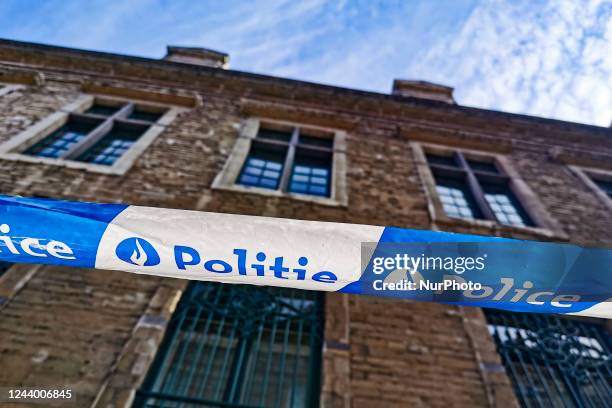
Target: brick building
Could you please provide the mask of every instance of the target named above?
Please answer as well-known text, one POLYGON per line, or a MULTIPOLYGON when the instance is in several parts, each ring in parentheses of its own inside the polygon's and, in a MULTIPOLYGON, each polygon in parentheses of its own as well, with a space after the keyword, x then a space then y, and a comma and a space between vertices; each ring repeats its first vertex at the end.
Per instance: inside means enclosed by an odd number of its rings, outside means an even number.
MULTIPOLYGON (((206 49, 170 47, 163 61, 3 40, 0 44, 0 193, 5 194, 316 220, 451 231, 608 247, 612 246, 612 129, 466 107, 455 103, 451 88, 418 81, 395 80, 391 94, 380 94, 227 70, 227 55, 206 49)), ((0 386, 67 386, 73 389, 81 407, 140 406, 225 406, 422 407, 605 406, 612 400, 609 325, 600 320, 520 315, 428 303, 202 283, 109 271, 79 270, 59 267, 3 264, 0 285, 0 386)))

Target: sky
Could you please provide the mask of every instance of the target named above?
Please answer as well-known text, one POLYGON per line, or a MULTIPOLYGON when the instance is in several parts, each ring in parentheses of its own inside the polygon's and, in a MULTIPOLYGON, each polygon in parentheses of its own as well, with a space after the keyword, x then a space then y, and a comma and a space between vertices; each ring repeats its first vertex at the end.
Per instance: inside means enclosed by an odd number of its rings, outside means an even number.
POLYGON ((164 57, 166 45, 197 46, 228 52, 232 69, 365 90, 389 93, 394 78, 425 80, 454 87, 457 103, 464 105, 552 118, 607 127, 612 122, 612 0, 400 0, 396 1, 358 0, 353 1, 293 0, 210 1, 194 0, 89 0, 0 0, 0 38, 12 39, 155 58, 164 57))

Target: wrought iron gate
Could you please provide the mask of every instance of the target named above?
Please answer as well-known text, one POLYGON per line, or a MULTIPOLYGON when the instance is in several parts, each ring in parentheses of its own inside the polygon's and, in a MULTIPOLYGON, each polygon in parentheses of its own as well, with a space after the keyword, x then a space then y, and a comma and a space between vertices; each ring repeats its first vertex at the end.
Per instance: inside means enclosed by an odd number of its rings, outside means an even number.
POLYGON ((612 345, 610 335, 605 326, 605 321, 572 319, 551 315, 507 312, 488 309, 484 311, 487 317, 490 332, 493 336, 507 372, 512 381, 515 392, 523 407, 612 407, 612 345))
POLYGON ((172 318, 162 344, 142 389, 138 391, 135 406, 144 407, 318 407, 320 383, 322 327, 322 294, 292 289, 194 282, 188 288, 172 318))

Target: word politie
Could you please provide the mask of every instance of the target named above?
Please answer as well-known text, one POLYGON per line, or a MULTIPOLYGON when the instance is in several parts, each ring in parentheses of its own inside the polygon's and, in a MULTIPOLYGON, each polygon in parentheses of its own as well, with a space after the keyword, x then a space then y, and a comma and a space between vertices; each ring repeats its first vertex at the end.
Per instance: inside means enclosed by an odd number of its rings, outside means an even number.
MULTIPOLYGON (((299 257, 297 261, 300 267, 296 268, 290 268, 285 265, 284 256, 274 257, 272 262, 267 265, 263 263, 269 258, 265 252, 258 252, 255 257, 258 263, 252 263, 248 266, 248 253, 247 249, 235 248, 232 253, 235 255, 234 262, 230 263, 220 259, 214 259, 203 261, 203 268, 209 272, 218 273, 230 273, 236 271, 241 275, 260 276, 258 277, 271 276, 280 279, 306 280, 308 273, 307 269, 305 268, 308 264, 308 259, 304 256, 299 257)), ((199 265, 202 261, 200 254, 195 248, 178 245, 174 247, 174 258, 178 269, 186 270, 188 266, 199 265)), ((332 272, 328 271, 320 271, 311 275, 310 279, 317 282, 326 283, 333 283, 338 280, 337 276, 332 272)))

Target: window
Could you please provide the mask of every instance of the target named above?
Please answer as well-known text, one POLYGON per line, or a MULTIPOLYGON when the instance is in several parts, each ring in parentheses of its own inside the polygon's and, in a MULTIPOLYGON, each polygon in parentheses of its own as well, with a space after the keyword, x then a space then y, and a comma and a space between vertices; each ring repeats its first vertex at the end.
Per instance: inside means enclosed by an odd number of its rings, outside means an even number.
POLYGON ((277 120, 267 120, 251 117, 244 121, 239 134, 223 167, 213 181, 211 188, 231 192, 261 195, 271 197, 286 197, 293 200, 306 201, 325 206, 348 206, 348 192, 346 178, 347 165, 346 148, 347 132, 342 130, 318 126, 313 124, 305 125, 277 120))
POLYGON ((511 179, 499 167, 494 161, 476 160, 465 157, 461 151, 446 155, 427 153, 426 158, 435 180, 436 189, 444 210, 449 217, 468 219, 486 219, 495 221, 503 224, 522 227, 534 226, 533 221, 524 209, 511 188, 511 179))
POLYGON ((77 119, 73 119, 59 129, 25 151, 25 154, 36 156, 58 158, 64 156, 69 149, 85 138, 85 136, 97 126, 101 122, 90 122, 80 121, 77 119))
POLYGON ((86 150, 83 154, 76 158, 76 160, 92 163, 106 165, 111 165, 125 153, 141 135, 146 131, 146 127, 140 126, 135 126, 115 125, 112 129, 90 148, 86 150))
POLYGON ((294 165, 291 174, 291 178, 289 184, 289 191, 291 192, 323 196, 329 196, 331 169, 331 154, 326 157, 323 155, 312 154, 307 150, 298 148, 296 154, 294 165))
POLYGON ((519 401, 523 407, 607 407, 612 400, 611 373, 612 347, 611 338, 605 327, 605 321, 595 319, 587 321, 565 318, 552 314, 516 313, 491 309, 484 309, 490 331, 519 401))
POLYGON ((104 103, 96 100, 84 113, 70 113, 65 124, 22 152, 26 155, 32 156, 76 161, 106 166, 111 166, 161 117, 164 112, 156 107, 141 107, 129 102, 112 101, 104 103))
POLYGON ((470 191, 465 184, 461 180, 440 176, 435 178, 437 183, 436 188, 442 202, 444 209, 449 216, 470 219, 483 218, 470 191))
POLYGON ((612 211, 612 170, 606 166, 602 168, 590 167, 584 167, 576 165, 569 165, 569 169, 581 180, 583 184, 587 186, 603 205, 610 211, 612 211))
POLYGON ((317 407, 320 396, 320 383, 323 319, 322 294, 310 291, 262 286, 193 282, 188 287, 171 319, 163 341, 141 389, 137 393, 134 407, 222 406, 227 407, 317 407))
POLYGON ((273 144, 267 145, 263 143, 254 142, 239 179, 240 184, 272 189, 277 189, 279 185, 287 152, 287 147, 273 144))
POLYGON ((307 129, 297 128, 281 129, 260 128, 256 137, 253 141, 241 172, 238 178, 237 183, 242 185, 309 195, 325 197, 330 197, 331 192, 334 145, 333 135, 323 134, 309 134, 307 129))

